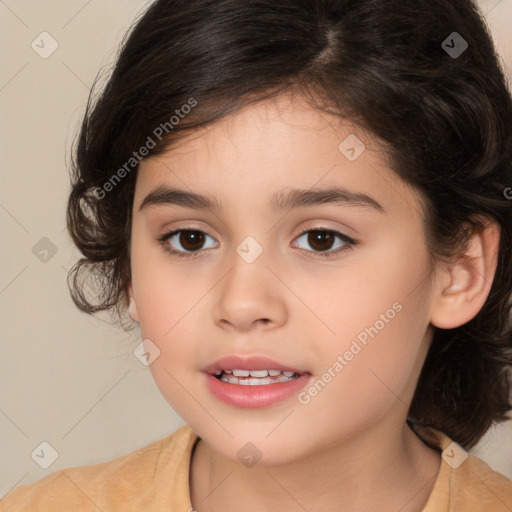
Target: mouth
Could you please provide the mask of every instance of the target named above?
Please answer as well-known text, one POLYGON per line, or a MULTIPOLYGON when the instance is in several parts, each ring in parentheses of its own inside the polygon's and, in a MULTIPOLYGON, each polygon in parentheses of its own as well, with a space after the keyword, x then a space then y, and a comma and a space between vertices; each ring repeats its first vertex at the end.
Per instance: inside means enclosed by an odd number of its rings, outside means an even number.
POLYGON ((214 397, 232 407, 250 409, 263 408, 277 405, 283 403, 298 393, 310 382, 312 374, 308 371, 283 364, 266 357, 256 356, 233 356, 225 357, 202 369, 206 377, 205 382, 207 388, 214 397))

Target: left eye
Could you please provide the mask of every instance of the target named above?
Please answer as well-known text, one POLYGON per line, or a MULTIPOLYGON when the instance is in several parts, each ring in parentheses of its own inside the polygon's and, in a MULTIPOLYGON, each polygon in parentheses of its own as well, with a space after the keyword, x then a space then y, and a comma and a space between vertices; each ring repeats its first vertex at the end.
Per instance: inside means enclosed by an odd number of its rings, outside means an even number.
MULTIPOLYGON (((358 243, 355 240, 337 231, 317 228, 319 229, 309 229, 301 233, 295 240, 299 240, 307 235, 306 241, 313 249, 313 251, 299 247, 299 248, 313 253, 319 257, 328 257, 333 255, 350 249, 358 243), (332 250, 335 243, 336 239, 341 240, 337 247, 332 250)), ((181 257, 193 257, 202 249, 205 242, 205 237, 212 239, 208 234, 201 230, 195 229, 179 229, 165 234, 157 239, 166 252, 181 257), (173 241, 179 243, 183 249, 176 249, 171 246, 173 241)), ((205 248, 211 248, 211 245, 205 248)))
POLYGON ((307 235, 307 242, 313 249, 314 254, 320 252, 319 256, 325 256, 343 251, 351 248, 356 244, 355 240, 337 231, 322 229, 311 229, 303 232, 297 239, 298 240, 306 235, 307 235), (336 239, 336 238, 344 242, 333 250, 332 246, 336 239), (331 251, 326 254, 321 254, 326 251, 331 251))

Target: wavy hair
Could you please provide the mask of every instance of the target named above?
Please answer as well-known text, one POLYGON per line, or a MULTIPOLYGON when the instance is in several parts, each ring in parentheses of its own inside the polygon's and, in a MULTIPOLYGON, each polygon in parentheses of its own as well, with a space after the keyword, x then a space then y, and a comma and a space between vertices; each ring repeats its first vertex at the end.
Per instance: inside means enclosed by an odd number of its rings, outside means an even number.
POLYGON ((159 0, 150 5, 125 36, 111 74, 101 92, 90 94, 86 112, 73 148, 72 186, 67 207, 67 227, 74 243, 83 255, 67 276, 73 302, 84 312, 115 311, 122 324, 128 304, 127 287, 130 280, 129 242, 137 163, 131 158, 152 139, 149 155, 161 153, 187 133, 208 125, 255 102, 295 91, 307 97, 316 108, 353 121, 383 142, 392 170, 419 193, 423 202, 425 240, 433 263, 445 262, 462 253, 469 236, 483 227, 482 218, 494 219, 501 231, 497 269, 488 298, 476 317, 456 329, 435 328, 432 343, 422 369, 409 413, 408 423, 438 428, 469 450, 495 422, 505 421, 510 408, 512 350, 511 303, 512 277, 512 102, 502 68, 482 15, 472 0, 159 0), (177 116, 192 97, 197 105, 175 123, 170 116, 177 116))

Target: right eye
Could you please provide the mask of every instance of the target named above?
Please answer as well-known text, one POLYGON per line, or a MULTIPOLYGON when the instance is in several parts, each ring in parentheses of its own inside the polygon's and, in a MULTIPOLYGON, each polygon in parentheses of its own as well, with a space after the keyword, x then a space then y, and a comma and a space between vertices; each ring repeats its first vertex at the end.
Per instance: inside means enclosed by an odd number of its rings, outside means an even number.
POLYGON ((205 232, 199 229, 185 228, 177 229, 163 235, 157 239, 165 251, 173 255, 180 257, 192 257, 201 250, 204 243, 205 236, 214 239, 205 232), (171 246, 174 244, 182 245, 180 246, 185 250, 176 249, 171 246))

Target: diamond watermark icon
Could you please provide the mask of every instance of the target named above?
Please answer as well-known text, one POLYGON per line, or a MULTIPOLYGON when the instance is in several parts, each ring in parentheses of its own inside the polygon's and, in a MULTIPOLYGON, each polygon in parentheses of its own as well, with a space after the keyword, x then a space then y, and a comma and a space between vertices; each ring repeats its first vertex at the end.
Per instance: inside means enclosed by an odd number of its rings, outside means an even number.
POLYGON ((149 366, 153 362, 159 357, 161 352, 158 346, 149 339, 144 339, 134 350, 133 352, 136 358, 145 366, 149 366))
POLYGON ((339 151, 350 161, 354 161, 365 151, 366 147, 364 143, 354 134, 351 134, 341 142, 338 147, 339 151))
POLYGON ((52 465, 56 461, 58 457, 58 452, 54 449, 52 445, 46 441, 42 441, 32 452, 31 457, 41 468, 46 469, 52 465))
POLYGON ((442 47, 453 59, 457 59, 468 47, 468 43, 460 34, 456 32, 452 32, 442 43, 442 47))
POLYGON ((46 59, 50 57, 57 49, 59 45, 57 41, 47 32, 43 31, 32 41, 31 46, 32 48, 41 58, 46 59))
POLYGON ((251 263, 255 261, 259 257, 263 251, 262 247, 252 236, 248 236, 237 246, 236 251, 247 263, 251 263))
POLYGON ((32 248, 32 252, 42 263, 46 263, 56 254, 58 250, 56 246, 46 237, 42 237, 32 248))
POLYGON ((458 444, 452 441, 442 453, 442 459, 450 465, 453 469, 457 469, 468 457, 468 453, 458 444))
POLYGON ((260 460, 262 456, 262 452, 252 443, 248 441, 237 453, 237 457, 242 463, 248 467, 252 467, 260 460))

